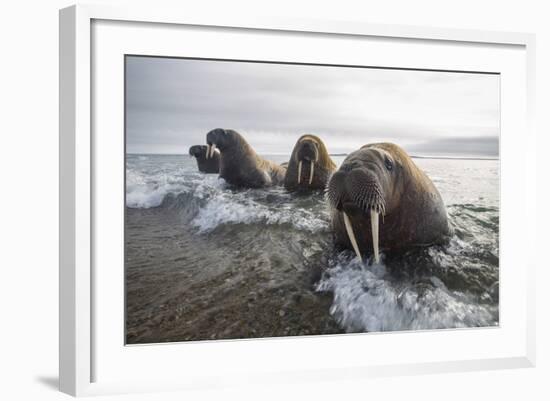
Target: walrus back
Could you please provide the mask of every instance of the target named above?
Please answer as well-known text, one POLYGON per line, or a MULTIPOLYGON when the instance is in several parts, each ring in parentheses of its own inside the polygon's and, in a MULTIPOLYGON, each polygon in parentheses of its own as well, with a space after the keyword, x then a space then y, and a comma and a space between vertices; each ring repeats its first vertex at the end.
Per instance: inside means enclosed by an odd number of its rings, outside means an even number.
POLYGON ((257 188, 283 184, 286 168, 264 158, 258 155, 252 147, 248 143, 243 136, 235 131, 232 131, 234 143, 229 150, 222 152, 220 163, 220 177, 223 178, 230 184, 242 187, 257 188))
POLYGON ((256 155, 258 164, 260 167, 260 169, 266 171, 270 177, 271 181, 271 185, 278 186, 283 185, 287 169, 285 166, 281 165, 269 160, 265 159, 258 155, 256 155))
MULTIPOLYGON (((427 209, 426 212, 431 216, 429 226, 420 237, 426 238, 426 244, 444 243, 448 241, 449 237, 453 230, 449 223, 447 212, 443 199, 440 193, 433 182, 425 172, 417 166, 409 155, 400 146, 390 143, 375 144, 380 148, 390 152, 401 164, 406 173, 412 177, 415 183, 414 192, 414 196, 418 198, 420 203, 427 209)), ((417 226, 419 230, 424 226, 420 224, 417 226)))

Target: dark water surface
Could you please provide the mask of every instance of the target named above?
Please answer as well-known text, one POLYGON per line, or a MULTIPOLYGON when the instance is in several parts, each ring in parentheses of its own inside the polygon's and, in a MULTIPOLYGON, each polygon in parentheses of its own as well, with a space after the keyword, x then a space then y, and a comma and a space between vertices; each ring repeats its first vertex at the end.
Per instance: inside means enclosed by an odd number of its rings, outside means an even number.
MULTIPOLYGON (((323 194, 296 195, 279 188, 244 190, 232 189, 216 176, 199 173, 194 160, 185 156, 127 155, 126 243, 127 343, 134 343, 304 335, 372 331, 492 326, 498 325, 498 238, 499 212, 498 161, 470 160, 415 159, 416 163, 429 174, 444 198, 455 234, 448 245, 383 255, 380 264, 360 264, 351 252, 338 253, 333 250, 328 215, 323 194)), ((272 160, 285 161, 289 156, 272 156, 272 160)), ((339 164, 343 157, 334 160, 339 164)))

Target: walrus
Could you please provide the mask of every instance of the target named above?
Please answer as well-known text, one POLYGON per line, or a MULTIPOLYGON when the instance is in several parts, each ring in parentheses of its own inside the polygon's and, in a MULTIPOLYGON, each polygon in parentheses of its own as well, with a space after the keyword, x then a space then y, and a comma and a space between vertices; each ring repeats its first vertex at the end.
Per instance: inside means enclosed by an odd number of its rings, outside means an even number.
POLYGON ((336 245, 341 248, 353 249, 362 262, 362 255, 368 253, 374 254, 375 263, 379 261, 379 248, 386 250, 445 243, 451 233, 445 206, 439 192, 425 173, 419 169, 405 151, 400 147, 391 143, 376 143, 366 145, 348 155, 338 170, 332 175, 327 186, 327 196, 336 245), (378 224, 382 214, 382 226, 378 224))
POLYGON ((207 173, 219 173, 219 165, 220 155, 218 151, 211 152, 209 148, 205 145, 194 145, 189 148, 189 155, 196 158, 198 168, 200 172, 207 173))
POLYGON ((283 185, 286 168, 273 162, 260 157, 241 135, 236 131, 229 129, 216 128, 207 133, 206 139, 208 148, 212 153, 217 148, 220 152, 220 167, 219 176, 228 183, 235 186, 249 188, 258 188, 279 185, 283 185))
POLYGON ((303 135, 297 141, 292 152, 288 165, 285 177, 284 185, 287 190, 312 190, 325 189, 329 177, 336 168, 335 164, 330 157, 325 145, 321 139, 314 135, 303 135))

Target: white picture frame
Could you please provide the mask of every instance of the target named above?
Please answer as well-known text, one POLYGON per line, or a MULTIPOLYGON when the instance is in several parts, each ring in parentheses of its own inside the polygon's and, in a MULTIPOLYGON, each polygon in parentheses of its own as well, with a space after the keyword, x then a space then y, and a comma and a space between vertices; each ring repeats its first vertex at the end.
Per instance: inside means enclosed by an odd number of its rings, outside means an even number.
MULTIPOLYGON (((534 93, 534 35, 529 34, 366 24, 347 22, 280 19, 228 20, 188 14, 183 10, 168 11, 155 8, 113 8, 106 6, 79 5, 60 10, 60 364, 60 390, 74 396, 127 392, 202 388, 253 383, 277 383, 347 377, 357 378, 392 375, 523 367, 535 366, 534 253, 527 250, 535 245, 520 241, 524 252, 516 252, 510 245, 517 241, 513 231, 535 232, 535 180, 526 173, 536 165, 532 124, 534 93), (101 220, 109 216, 97 194, 104 192, 102 185, 120 185, 118 172, 109 184, 98 178, 107 167, 123 170, 116 158, 123 132, 113 145, 93 137, 103 118, 102 107, 123 114, 119 96, 112 96, 104 103, 97 101, 105 96, 97 82, 114 82, 110 89, 121 92, 119 71, 111 78, 98 71, 121 62, 119 56, 127 51, 124 31, 131 31, 134 40, 147 30, 137 45, 127 47, 150 54, 174 55, 167 44, 160 48, 160 39, 172 35, 184 34, 187 26, 202 34, 227 35, 235 34, 262 35, 262 40, 282 41, 281 35, 296 36, 295 48, 298 52, 301 41, 338 39, 340 43, 353 45, 364 40, 383 40, 388 47, 402 40, 401 46, 414 46, 432 62, 419 68, 484 71, 503 72, 503 126, 501 141, 503 200, 501 218, 506 217, 506 235, 501 240, 501 249, 506 249, 502 264, 516 265, 518 273, 502 273, 501 310, 504 314, 500 327, 482 330, 326 336, 321 339, 262 339, 125 347, 123 339, 105 335, 114 319, 123 319, 119 307, 113 307, 113 314, 104 313, 106 300, 117 306, 123 294, 94 297, 99 286, 109 294, 117 294, 119 287, 105 285, 110 276, 96 272, 105 257, 117 258, 117 252, 98 252, 96 241, 103 241, 101 220), (371 342, 379 349, 390 345, 405 350, 400 360, 370 351, 366 359, 359 352, 331 352, 335 350, 368 349, 371 342), (183 375, 169 374, 171 354, 185 357, 197 364, 183 375), (136 367, 137 360, 151 366, 165 360, 167 369, 156 374, 136 367), (407 354, 408 344, 434 344, 433 356, 429 352, 407 354), (207 373, 206 365, 221 357, 235 360, 230 364, 216 363, 217 371, 207 373), (284 356, 290 352, 301 357, 294 367, 286 369, 284 356), (437 351, 437 346, 452 341, 455 354, 437 351), (523 191, 507 191, 509 181, 521 181, 523 191), (321 347, 329 352, 325 358, 317 358, 314 354, 321 347), (468 353, 461 347, 475 343, 480 346, 468 353), (461 53, 470 58, 459 63, 453 60, 461 53), (438 63, 436 51, 450 55, 438 63), (514 204, 521 210, 516 217, 511 216, 514 204), (519 155, 513 162, 508 156, 513 150, 519 155), (246 367, 251 362, 270 366, 246 367), (492 48, 495 58, 484 56, 492 48), (253 355, 261 355, 264 362, 258 362, 253 355), (129 368, 119 375, 121 364, 129 368), (518 291, 505 291, 514 285, 518 291), (518 149, 518 139, 525 145, 518 149), (102 74, 93 82, 94 74, 102 74)), ((226 49, 229 59, 232 51, 256 51, 252 45, 246 49, 236 41, 234 49, 226 49)), ((350 59, 350 49, 330 56, 350 59)), ((385 65, 404 62, 386 55, 385 65)), ((115 116, 112 127, 120 127, 120 118, 115 116)), ((407 68, 414 68, 418 60, 411 60, 407 68)))

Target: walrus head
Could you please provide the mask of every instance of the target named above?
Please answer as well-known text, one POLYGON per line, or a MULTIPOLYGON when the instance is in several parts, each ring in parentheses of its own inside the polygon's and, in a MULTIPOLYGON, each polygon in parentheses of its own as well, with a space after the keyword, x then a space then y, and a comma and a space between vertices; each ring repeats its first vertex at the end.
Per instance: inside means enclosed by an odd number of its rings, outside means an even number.
POLYGON ((207 158, 212 157, 216 149, 219 149, 220 152, 223 152, 232 146, 243 141, 241 136, 235 131, 228 129, 216 128, 207 133, 206 139, 207 145, 207 158))
POLYGON ((298 167, 297 178, 297 183, 300 184, 302 170, 302 166, 304 162, 309 163, 310 168, 309 181, 310 186, 314 176, 315 163, 319 161, 320 152, 319 145, 320 141, 316 140, 316 137, 309 135, 303 135, 298 141, 295 147, 294 160, 298 167))
POLYGON ((300 136, 293 149, 289 163, 289 168, 285 180, 287 189, 308 188, 312 188, 312 183, 314 188, 324 188, 329 175, 336 169, 336 166, 330 157, 324 143, 319 137, 309 134, 300 136), (306 170, 306 174, 302 177, 302 173, 304 166, 306 170))
POLYGON ((206 155, 207 147, 206 145, 194 145, 189 148, 189 155, 196 158, 203 157, 207 156, 206 155))
POLYGON ((379 259, 379 216, 393 213, 398 207, 405 183, 402 178, 403 168, 402 160, 399 158, 400 152, 404 152, 399 148, 399 152, 394 151, 395 144, 371 144, 364 147, 348 155, 338 170, 332 176, 327 185, 327 196, 330 206, 341 214, 349 240, 361 261, 361 255, 353 228, 353 224, 357 227, 370 226, 374 258, 377 263, 379 259))

